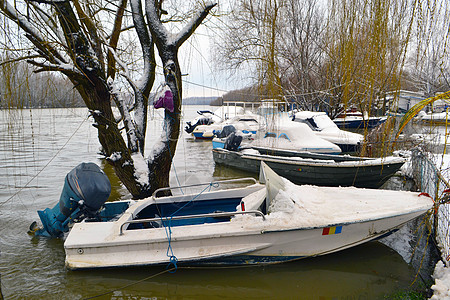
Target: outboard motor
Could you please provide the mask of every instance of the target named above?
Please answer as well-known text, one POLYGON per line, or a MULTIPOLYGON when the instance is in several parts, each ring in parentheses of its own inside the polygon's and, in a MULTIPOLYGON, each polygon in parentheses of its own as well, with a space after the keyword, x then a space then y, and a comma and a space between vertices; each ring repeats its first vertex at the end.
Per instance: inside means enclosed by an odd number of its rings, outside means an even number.
POLYGON ((99 211, 108 198, 111 192, 111 185, 107 176, 95 163, 82 163, 66 174, 65 183, 60 198, 59 203, 51 209, 47 208, 43 211, 37 211, 42 223, 43 228, 36 228, 35 222, 30 226, 30 230, 39 236, 58 237, 69 230, 68 225, 75 220, 79 221, 87 217, 91 218, 96 216, 99 211))
POLYGON ((203 117, 199 119, 198 120, 195 124, 191 124, 191 122, 186 122, 187 126, 185 127, 185 131, 188 133, 192 133, 195 129, 197 126, 202 125, 209 125, 213 123, 213 122, 210 118, 204 117, 203 117))
POLYGON ((196 124, 197 126, 200 125, 211 125, 213 122, 211 118, 203 117, 204 118, 200 118, 197 122, 196 124))
POLYGON ((185 126, 185 131, 190 134, 191 133, 195 130, 196 124, 192 125, 190 121, 185 123, 187 123, 187 126, 185 126))
POLYGON ((235 133, 236 132, 236 128, 232 125, 227 125, 223 127, 222 130, 214 131, 216 137, 220 138, 224 138, 228 137, 231 133, 235 133))
POLYGON ((237 135, 233 132, 226 138, 224 146, 224 149, 232 151, 237 151, 242 141, 242 136, 238 135, 237 135))

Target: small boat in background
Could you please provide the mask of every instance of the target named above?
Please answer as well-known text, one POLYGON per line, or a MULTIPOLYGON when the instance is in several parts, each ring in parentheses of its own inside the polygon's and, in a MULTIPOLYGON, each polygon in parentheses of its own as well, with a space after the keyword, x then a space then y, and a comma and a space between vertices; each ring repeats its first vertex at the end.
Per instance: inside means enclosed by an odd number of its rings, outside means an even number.
MULTIPOLYGON (((155 194, 147 199, 123 202, 122 209, 108 212, 108 202, 100 213, 110 218, 106 220, 92 218, 74 224, 64 243, 67 269, 138 266, 164 264, 201 264, 214 266, 264 264, 283 262, 337 252, 390 234, 406 223, 426 213, 434 205, 431 198, 412 192, 335 187, 298 186, 279 176, 262 162, 260 182, 246 187, 175 196, 159 197, 155 194)), ((205 186, 215 186, 213 182, 205 186)))
POLYGON ((253 173, 257 174, 260 170, 261 161, 270 166, 275 172, 297 184, 310 184, 322 186, 353 186, 365 188, 379 188, 393 175, 398 171, 405 162, 404 158, 397 157, 371 158, 355 157, 347 155, 334 155, 306 152, 284 151, 277 151, 275 155, 269 149, 265 148, 252 147, 239 149, 235 151, 218 148, 212 150, 215 163, 253 173))
POLYGON ((337 154, 341 153, 341 148, 335 144, 320 137, 313 132, 308 125, 298 122, 292 122, 286 114, 285 116, 278 118, 272 125, 264 127, 264 130, 259 132, 251 143, 251 147, 257 147, 260 149, 266 149, 276 155, 277 151, 285 151, 308 152, 330 154, 337 154))
POLYGON ((341 148, 342 152, 357 152, 359 149, 364 139, 364 137, 360 134, 355 133, 342 130, 331 120, 325 112, 299 111, 292 114, 292 121, 299 122, 307 124, 313 131, 316 135, 324 139, 337 145, 341 148))
MULTIPOLYGON (((277 116, 270 125, 263 123, 257 133, 250 136, 242 135, 242 132, 238 132, 233 136, 228 138, 228 142, 240 146, 241 141, 246 140, 241 147, 256 147, 260 149, 266 149, 272 153, 276 153, 280 151, 311 152, 316 153, 337 154, 341 153, 341 148, 335 144, 320 137, 313 132, 308 125, 298 122, 292 122, 286 113, 277 116), (233 139, 239 139, 237 142, 233 139)), ((216 137, 212 139, 213 148, 224 148, 227 141, 227 136, 223 137, 216 137)))
POLYGON ((432 123, 438 125, 443 125, 447 124, 448 120, 449 120, 450 116, 447 111, 441 112, 426 113, 422 111, 417 115, 417 120, 418 120, 425 123, 432 123))
MULTIPOLYGON (((191 121, 186 122, 185 131, 188 133, 193 133, 194 137, 200 139, 204 138, 201 131, 195 129, 199 126, 210 126, 214 124, 218 124, 224 121, 234 117, 238 115, 242 115, 245 112, 243 107, 235 106, 221 106, 213 112, 207 110, 197 111, 198 116, 191 121)), ((205 139, 209 139, 207 136, 205 139)))
POLYGON ((233 126, 236 132, 238 131, 245 135, 255 135, 262 125, 258 121, 259 119, 257 115, 247 112, 241 114, 229 119, 222 122, 209 125, 198 125, 192 133, 196 138, 201 139, 212 139, 216 136, 227 127, 233 126))
POLYGON ((356 108, 351 110, 343 113, 334 118, 333 121, 339 128, 346 128, 357 129, 372 128, 376 127, 386 121, 387 117, 370 117, 360 112, 356 111, 356 108))

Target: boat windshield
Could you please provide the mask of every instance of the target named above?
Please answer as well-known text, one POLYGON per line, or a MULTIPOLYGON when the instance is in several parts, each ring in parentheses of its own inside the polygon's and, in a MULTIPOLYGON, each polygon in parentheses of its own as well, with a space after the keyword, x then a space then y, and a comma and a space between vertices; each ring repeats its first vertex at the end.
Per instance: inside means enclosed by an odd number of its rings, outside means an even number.
POLYGON ((324 114, 322 114, 314 116, 314 120, 318 128, 321 130, 328 128, 336 128, 337 126, 328 116, 324 114))

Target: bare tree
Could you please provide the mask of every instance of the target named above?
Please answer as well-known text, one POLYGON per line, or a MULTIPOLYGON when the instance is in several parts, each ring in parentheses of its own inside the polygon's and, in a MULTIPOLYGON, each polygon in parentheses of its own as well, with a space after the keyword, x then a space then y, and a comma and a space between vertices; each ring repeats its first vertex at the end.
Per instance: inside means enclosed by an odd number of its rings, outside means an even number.
POLYGON ((321 97, 318 77, 323 58, 323 53, 322 36, 325 30, 325 8, 320 6, 320 2, 316 0, 308 0, 304 1, 287 1, 286 5, 286 9, 283 14, 284 29, 281 36, 280 51, 280 71, 284 92, 288 99, 295 101, 305 110, 312 110, 321 106, 321 97))
MULTIPOLYGON (((375 107, 375 100, 381 97, 388 91, 400 88, 402 71, 411 40, 412 28, 418 14, 417 6, 420 1, 410 0, 362 0, 358 1, 342 0, 335 0, 325 3, 314 0, 301 1, 293 0, 272 1, 266 0, 253 1, 243 0, 236 0, 233 12, 230 16, 223 39, 218 43, 223 63, 230 68, 234 68, 251 65, 259 76, 254 83, 269 82, 271 65, 274 66, 279 80, 271 80, 281 85, 282 94, 300 103, 304 109, 318 109, 326 111, 333 117, 345 108, 353 106, 370 114, 375 107), (271 38, 270 32, 277 33, 271 38)), ((435 0, 424 1, 430 3, 435 0)))
POLYGON ((279 39, 282 25, 280 22, 281 18, 280 14, 285 4, 285 0, 240 0, 234 1, 232 9, 228 16, 223 36, 217 37, 221 39, 216 42, 216 56, 221 58, 219 63, 223 63, 229 69, 238 69, 241 67, 248 67, 252 69, 256 75, 254 79, 257 83, 262 98, 278 98, 282 97, 281 81, 279 71, 279 39))
MULTIPOLYGON (((130 1, 131 14, 128 9, 128 0, 120 0, 116 2, 66 0, 34 0, 10 3, 6 0, 0 0, 0 10, 7 19, 14 22, 32 45, 29 49, 29 55, 20 58, 37 67, 36 72, 52 71, 64 74, 73 84, 93 116, 98 133, 98 137, 108 162, 112 165, 119 178, 135 198, 146 197, 159 187, 168 186, 170 166, 176 147, 179 132, 181 101, 181 74, 177 57, 179 48, 192 34, 216 4, 211 2, 199 5, 197 11, 177 34, 171 33, 161 22, 163 1, 146 0, 144 7, 140 0, 130 1), (144 158, 148 99, 155 77, 155 67, 154 42, 157 47, 165 70, 166 80, 173 95, 175 110, 171 112, 165 111, 165 129, 158 145, 149 158, 144 158), (141 58, 138 79, 131 68, 132 62, 127 62, 126 43, 118 44, 125 31, 135 31, 139 41, 141 58), (128 101, 121 89, 129 86, 132 92, 132 102, 128 101), (120 110, 120 117, 116 119, 111 106, 113 101, 120 110)), ((14 48, 14 41, 8 47, 14 48)))
MULTIPOLYGON (((60 108, 73 107, 80 107, 84 106, 84 102, 73 87, 72 83, 66 78, 55 73, 33 73, 33 66, 22 61, 0 64, 0 92, 1 95, 0 108, 18 109, 31 107, 36 108, 56 107, 60 108)), ((7 57, 2 60, 9 61, 7 57)))
POLYGON ((352 106, 371 114, 375 106, 375 100, 391 89, 398 89, 400 85, 400 78, 410 39, 411 25, 415 16, 412 9, 415 5, 407 0, 398 1, 382 0, 378 1, 365 0, 361 1, 333 1, 329 16, 327 31, 327 59, 323 71, 329 93, 331 107, 334 113, 352 106))

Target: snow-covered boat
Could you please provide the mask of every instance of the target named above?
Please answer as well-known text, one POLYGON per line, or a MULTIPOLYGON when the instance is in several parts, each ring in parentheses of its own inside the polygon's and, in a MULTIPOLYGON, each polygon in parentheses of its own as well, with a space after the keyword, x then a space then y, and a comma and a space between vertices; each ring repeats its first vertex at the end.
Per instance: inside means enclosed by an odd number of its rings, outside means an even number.
POLYGON ((258 131, 256 135, 252 135, 250 139, 240 138, 239 133, 235 135, 224 137, 216 137, 212 139, 213 148, 224 148, 235 151, 240 147, 241 141, 244 141, 242 147, 251 147, 255 149, 275 155, 283 155, 287 152, 307 152, 327 154, 338 154, 342 151, 339 146, 322 138, 317 135, 304 123, 294 122, 288 120, 288 122, 284 121, 280 122, 277 126, 271 128, 267 126, 258 131), (227 143, 234 145, 232 148, 227 147, 227 143))
POLYGON ((337 154, 341 153, 340 147, 335 144, 324 139, 315 134, 305 123, 293 122, 288 118, 281 118, 278 122, 270 127, 268 126, 262 131, 260 133, 251 144, 252 147, 256 147, 260 149, 266 149, 276 154, 278 150, 288 150, 300 152, 309 152, 329 154, 337 154))
POLYGON ((421 121, 425 123, 432 123, 438 125, 444 125, 448 122, 449 118, 449 114, 446 111, 442 112, 426 113, 421 111, 417 116, 417 120, 421 121))
POLYGON ((337 145, 341 148, 342 152, 356 152, 360 146, 363 141, 364 137, 360 134, 342 130, 331 120, 325 112, 301 111, 294 113, 292 117, 293 121, 304 123, 308 125, 314 132, 318 136, 324 139, 337 145))
POLYGON ((216 125, 240 115, 245 113, 244 107, 234 106, 221 106, 213 112, 206 110, 196 112, 199 114, 199 115, 191 121, 185 123, 188 125, 184 128, 187 133, 192 133, 196 139, 211 139, 212 136, 202 134, 206 131, 218 129, 223 126, 216 126, 216 125))
POLYGON ((346 155, 334 155, 306 152, 282 151, 278 150, 275 156, 270 150, 264 148, 260 149, 256 148, 241 148, 233 151, 221 148, 216 148, 212 150, 215 163, 221 165, 257 174, 260 170, 261 161, 267 163, 275 172, 297 184, 310 184, 324 186, 353 186, 365 188, 379 188, 394 174, 399 170, 406 160, 400 157, 371 158, 357 157, 346 155))
MULTIPOLYGON (((418 193, 409 192, 336 187, 298 186, 279 176, 263 163, 259 182, 245 187, 173 196, 157 197, 157 193, 147 199, 135 201, 131 200, 106 203, 97 214, 73 225, 64 243, 67 268, 72 269, 136 266, 173 263, 218 265, 235 264, 266 264, 293 260, 336 252, 389 234, 407 222, 427 212, 433 205, 433 200, 418 193)), ((71 200, 76 205, 90 205, 76 198, 71 200)), ((217 183, 209 183, 205 186, 215 187, 217 183)))
POLYGON ((247 112, 245 112, 222 122, 209 125, 198 125, 192 133, 196 138, 201 139, 212 139, 227 126, 233 126, 236 131, 240 132, 245 135, 255 135, 262 125, 259 123, 257 115, 247 112))

